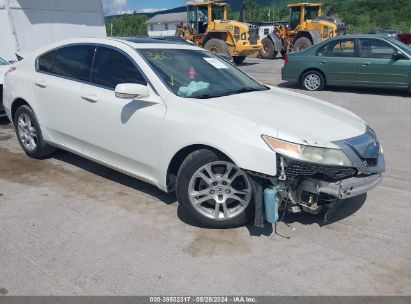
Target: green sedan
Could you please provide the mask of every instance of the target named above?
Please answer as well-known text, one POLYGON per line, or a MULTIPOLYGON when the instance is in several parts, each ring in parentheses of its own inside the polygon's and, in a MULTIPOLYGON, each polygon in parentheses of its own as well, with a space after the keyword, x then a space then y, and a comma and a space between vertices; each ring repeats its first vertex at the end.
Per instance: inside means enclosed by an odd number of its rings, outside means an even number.
POLYGON ((387 88, 407 89, 411 94, 411 48, 394 38, 375 35, 348 35, 326 40, 303 51, 288 54, 285 58, 285 62, 282 72, 282 80, 300 84, 303 88, 312 91, 323 89, 326 85, 335 86, 353 86, 387 88))

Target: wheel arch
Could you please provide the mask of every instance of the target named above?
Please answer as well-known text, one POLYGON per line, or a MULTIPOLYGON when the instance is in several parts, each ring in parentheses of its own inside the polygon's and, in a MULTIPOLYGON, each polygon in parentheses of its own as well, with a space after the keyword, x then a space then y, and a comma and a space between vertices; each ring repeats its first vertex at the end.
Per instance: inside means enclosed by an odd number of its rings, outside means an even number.
POLYGON ((177 176, 178 171, 186 157, 193 152, 198 150, 205 149, 210 150, 214 152, 224 158, 234 163, 233 159, 219 149, 208 145, 200 144, 194 144, 185 147, 176 152, 170 161, 168 166, 166 180, 167 185, 167 189, 169 192, 173 192, 175 187, 175 180, 177 176))
POLYGON ((16 112, 19 107, 23 105, 27 105, 28 106, 32 109, 31 105, 24 99, 19 97, 19 98, 14 99, 11 105, 11 115, 12 121, 14 121, 15 115, 16 112))
POLYGON ((327 79, 325 74, 322 70, 318 68, 314 68, 310 67, 311 68, 308 68, 302 71, 298 78, 298 82, 299 86, 301 84, 303 75, 309 71, 315 71, 321 73, 324 78, 324 85, 328 84, 327 83, 327 79))

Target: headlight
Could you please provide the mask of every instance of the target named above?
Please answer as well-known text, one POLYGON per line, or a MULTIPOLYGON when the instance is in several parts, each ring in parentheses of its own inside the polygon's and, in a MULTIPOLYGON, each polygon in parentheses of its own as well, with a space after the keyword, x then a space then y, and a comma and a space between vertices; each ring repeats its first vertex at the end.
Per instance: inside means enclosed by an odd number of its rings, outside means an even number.
POLYGON ((246 33, 242 33, 241 36, 241 40, 246 40, 246 33))
POLYGON ((353 165, 350 159, 339 149, 321 148, 310 146, 297 144, 285 141, 278 139, 265 135, 262 136, 269 147, 276 152, 285 156, 302 161, 310 162, 324 165, 343 166, 352 167, 353 165))

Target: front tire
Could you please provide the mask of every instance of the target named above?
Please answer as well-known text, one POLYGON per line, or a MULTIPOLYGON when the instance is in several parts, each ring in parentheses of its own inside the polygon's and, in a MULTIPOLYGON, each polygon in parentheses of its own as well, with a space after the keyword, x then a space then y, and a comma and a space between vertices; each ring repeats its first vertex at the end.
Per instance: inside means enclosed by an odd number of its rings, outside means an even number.
POLYGON ((296 42, 295 42, 293 47, 293 51, 298 52, 296 51, 301 51, 308 48, 312 46, 312 44, 311 40, 305 37, 302 37, 298 38, 296 42))
POLYGON ((176 195, 182 211, 193 219, 195 223, 202 227, 217 228, 230 228, 242 226, 247 222, 252 210, 252 193, 250 180, 245 172, 223 156, 210 150, 202 149, 193 152, 184 160, 179 170, 176 183, 176 195))
POLYGON ((35 115, 33 111, 30 107, 26 105, 21 105, 17 110, 15 114, 13 123, 15 127, 17 137, 22 148, 27 155, 31 157, 36 159, 45 157, 50 155, 54 153, 56 149, 47 144, 44 140, 42 134, 39 124, 35 115))
POLYGON ((278 52, 276 51, 275 50, 272 40, 266 37, 267 38, 262 39, 261 44, 262 42, 263 47, 262 48, 259 52, 260 57, 264 59, 275 59, 277 55, 278 52))
POLYGON ((226 56, 230 56, 230 53, 228 44, 224 41, 219 39, 213 38, 206 42, 205 46, 203 47, 207 50, 215 54, 220 54, 226 56))
POLYGON ((301 78, 301 84, 302 88, 307 90, 310 91, 317 91, 322 90, 325 86, 325 78, 321 72, 315 70, 311 70, 304 73, 301 78))

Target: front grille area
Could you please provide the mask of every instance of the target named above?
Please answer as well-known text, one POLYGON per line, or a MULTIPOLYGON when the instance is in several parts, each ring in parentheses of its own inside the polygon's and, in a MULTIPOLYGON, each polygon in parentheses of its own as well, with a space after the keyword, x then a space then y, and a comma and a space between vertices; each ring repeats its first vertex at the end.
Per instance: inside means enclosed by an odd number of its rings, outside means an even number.
POLYGON ((249 40, 250 44, 254 45, 257 44, 258 36, 258 34, 257 29, 249 29, 249 40))
POLYGON ((281 174, 281 156, 284 160, 284 166, 285 174, 287 178, 296 177, 311 177, 316 178, 327 181, 336 181, 348 178, 356 175, 358 171, 354 168, 349 167, 331 166, 321 165, 300 161, 295 160, 284 157, 277 154, 277 174, 281 174))

